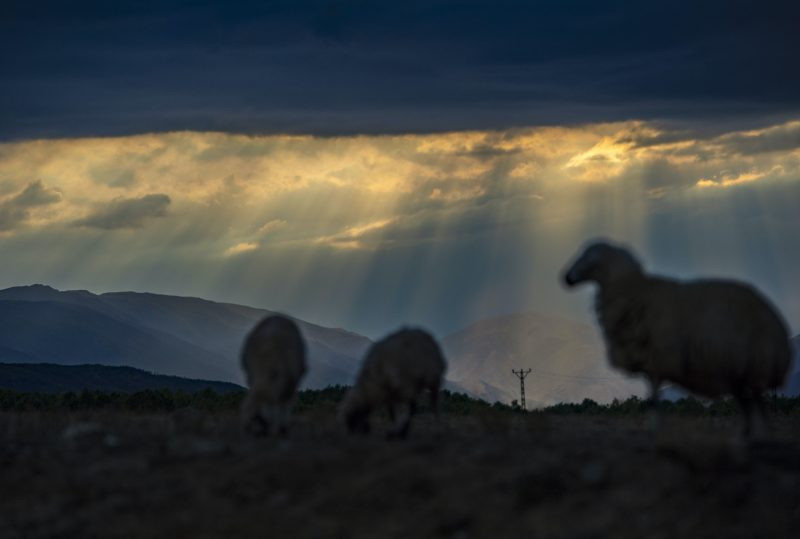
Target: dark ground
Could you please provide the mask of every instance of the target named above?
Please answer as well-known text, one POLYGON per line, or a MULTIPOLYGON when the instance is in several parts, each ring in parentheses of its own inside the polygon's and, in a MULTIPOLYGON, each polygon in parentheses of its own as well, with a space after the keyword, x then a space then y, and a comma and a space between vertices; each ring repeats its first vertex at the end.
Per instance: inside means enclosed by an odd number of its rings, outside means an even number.
POLYGON ((491 414, 476 416, 445 416, 441 430, 423 416, 406 442, 387 442, 377 432, 370 438, 343 437, 330 414, 303 413, 287 439, 244 440, 239 437, 235 414, 186 410, 145 415, 127 412, 7 412, 0 414, 0 538, 224 537, 538 537, 797 537, 800 532, 800 417, 776 419, 772 441, 748 450, 736 441, 738 418, 666 418, 664 431, 656 439, 646 427, 646 417, 612 417, 572 414, 491 414))

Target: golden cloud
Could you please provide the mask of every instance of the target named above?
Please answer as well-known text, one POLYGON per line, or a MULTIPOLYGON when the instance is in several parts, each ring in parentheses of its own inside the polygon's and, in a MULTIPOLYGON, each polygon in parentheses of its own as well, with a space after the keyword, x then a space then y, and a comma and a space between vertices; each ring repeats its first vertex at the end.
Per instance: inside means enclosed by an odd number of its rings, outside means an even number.
POLYGON ((260 246, 254 242, 241 242, 226 249, 224 253, 225 256, 232 256, 243 253, 256 250, 260 246))
MULTIPOLYGON (((9 224, 25 222, 27 228, 68 226, 74 222, 94 227, 94 232, 113 234, 119 228, 136 229, 137 234, 153 230, 154 237, 197 241, 229 255, 255 249, 259 245, 324 245, 349 248, 372 246, 382 237, 377 232, 411 222, 421 214, 442 222, 503 206, 486 202, 515 199, 549 201, 534 218, 549 222, 564 221, 547 212, 579 216, 589 203, 586 188, 605 190, 626 200, 666 199, 674 192, 690 188, 725 187, 771 181, 791 181, 800 177, 800 122, 794 121, 762 129, 727 133, 708 140, 682 136, 642 122, 420 135, 332 137, 290 136, 248 136, 220 133, 184 132, 121 137, 24 141, 0 145, 0 201, 5 204, 24 191, 34 177, 59 203, 20 211, 7 207, 5 219, 9 224), (153 219, 164 215, 169 206, 169 219, 153 219)), ((8 226, 5 234, 15 234, 17 226, 8 226)))

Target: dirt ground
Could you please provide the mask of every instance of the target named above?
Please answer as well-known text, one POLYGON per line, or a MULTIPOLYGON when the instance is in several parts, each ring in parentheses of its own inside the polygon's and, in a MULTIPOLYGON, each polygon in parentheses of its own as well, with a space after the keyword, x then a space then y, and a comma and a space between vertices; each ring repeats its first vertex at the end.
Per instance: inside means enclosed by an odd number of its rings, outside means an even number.
POLYGON ((238 434, 235 414, 184 411, 149 415, 118 413, 25 413, 0 415, 0 538, 181 537, 372 537, 560 537, 797 537, 800 532, 800 419, 776 420, 771 441, 749 448, 737 442, 737 418, 668 418, 659 436, 651 434, 643 417, 623 418, 577 415, 510 414, 494 417, 444 417, 443 426, 421 417, 407 441, 385 441, 379 431, 367 438, 348 438, 340 432, 332 416, 307 414, 298 418, 287 439, 244 440, 238 434))

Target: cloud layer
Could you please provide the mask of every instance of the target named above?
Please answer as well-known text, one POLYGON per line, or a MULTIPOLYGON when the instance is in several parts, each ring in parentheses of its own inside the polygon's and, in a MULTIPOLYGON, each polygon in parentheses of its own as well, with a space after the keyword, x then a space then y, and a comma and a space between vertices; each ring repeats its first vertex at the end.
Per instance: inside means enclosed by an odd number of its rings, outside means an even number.
POLYGON ((179 130, 329 134, 422 132, 647 119, 704 124, 719 132, 729 125, 762 124, 800 111, 800 70, 796 69, 800 38, 796 28, 800 13, 798 2, 728 0, 656 2, 557 0, 530 2, 517 0, 420 2, 332 2, 325 0, 294 0, 290 2, 229 2, 217 5, 186 1, 87 3, 6 1, 0 21, 0 57, 4 69, 0 90, 0 137, 7 139, 130 134, 179 130))
POLYGON ((57 203, 61 200, 61 192, 46 187, 39 179, 31 182, 18 193, 0 200, 0 232, 13 230, 22 225, 31 218, 31 213, 38 208, 57 203))
POLYGON ((0 246, 7 255, 1 286, 38 280, 58 286, 101 290, 138 289, 203 296, 263 306, 376 335, 400 323, 423 323, 444 332, 494 313, 534 309, 581 317, 586 310, 586 299, 560 291, 557 276, 564 263, 587 238, 604 235, 633 244, 650 268, 682 276, 713 274, 753 280, 777 301, 797 329, 800 318, 800 283, 795 274, 800 262, 800 121, 787 121, 763 128, 711 134, 641 122, 418 135, 337 137, 261 136, 184 132, 115 138, 60 139, 0 144, 0 246))
POLYGON ((149 218, 164 217, 171 200, 169 196, 162 194, 148 194, 143 196, 134 198, 117 198, 94 210, 85 217, 74 222, 77 226, 92 227, 102 229, 132 229, 141 228, 149 218))

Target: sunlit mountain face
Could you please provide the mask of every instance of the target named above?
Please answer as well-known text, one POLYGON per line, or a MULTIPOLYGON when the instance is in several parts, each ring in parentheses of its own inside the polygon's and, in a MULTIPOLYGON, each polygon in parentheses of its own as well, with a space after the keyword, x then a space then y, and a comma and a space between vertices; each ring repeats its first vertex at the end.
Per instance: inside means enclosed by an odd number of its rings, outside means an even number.
POLYGON ((4 255, 0 287, 40 281, 61 288, 86 288, 94 291, 139 290, 200 296, 286 311, 309 320, 377 336, 401 324, 424 324, 443 334, 496 314, 531 310, 578 318, 586 317, 587 297, 562 292, 558 274, 572 254, 590 237, 605 236, 632 245, 650 270, 683 277, 715 275, 752 280, 779 306, 795 331, 800 325, 800 120, 788 119, 754 129, 705 131, 645 121, 422 134, 321 137, 186 131, 114 137, 21 140, 0 144, 0 249, 4 255))

